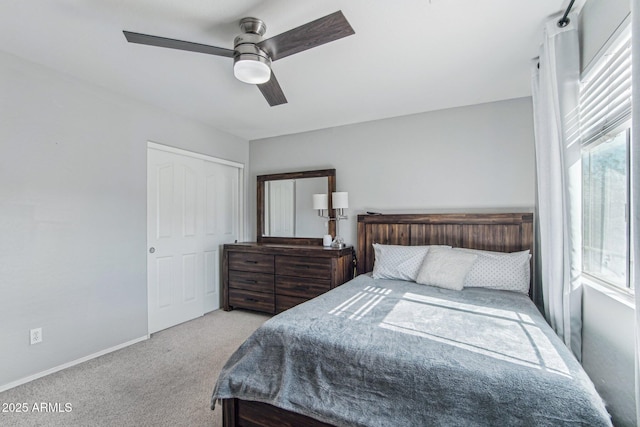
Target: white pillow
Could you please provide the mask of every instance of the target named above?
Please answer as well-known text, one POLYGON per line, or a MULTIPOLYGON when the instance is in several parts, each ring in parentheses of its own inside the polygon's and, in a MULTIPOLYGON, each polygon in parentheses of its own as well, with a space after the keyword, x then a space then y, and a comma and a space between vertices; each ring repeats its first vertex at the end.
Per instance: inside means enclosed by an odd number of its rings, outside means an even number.
POLYGON ((450 248, 436 247, 430 249, 425 257, 417 278, 416 282, 420 284, 435 286, 455 290, 463 290, 465 277, 478 257, 477 255, 460 251, 455 251, 450 248))
POLYGON ((530 260, 531 256, 529 250, 509 253, 486 251, 461 248, 455 248, 456 251, 474 254, 479 256, 467 275, 464 282, 464 287, 481 287, 494 289, 515 291, 528 294, 530 285, 530 260))
POLYGON ((424 258, 429 249, 429 246, 415 246, 385 245, 373 243, 375 258, 372 276, 375 279, 396 279, 410 281, 415 281, 424 258))

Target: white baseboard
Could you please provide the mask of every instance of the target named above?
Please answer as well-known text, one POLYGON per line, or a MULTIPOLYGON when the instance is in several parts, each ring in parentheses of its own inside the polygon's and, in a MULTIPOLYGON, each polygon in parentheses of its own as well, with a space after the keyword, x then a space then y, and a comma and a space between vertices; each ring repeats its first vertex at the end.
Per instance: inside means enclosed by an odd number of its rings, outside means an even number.
POLYGON ((43 377, 79 364, 98 357, 118 350, 148 339, 149 339, 150 335, 146 335, 135 339, 109 348, 58 366, 6 384, 0 386, 0 392, 2 392, 37 379, 43 377))

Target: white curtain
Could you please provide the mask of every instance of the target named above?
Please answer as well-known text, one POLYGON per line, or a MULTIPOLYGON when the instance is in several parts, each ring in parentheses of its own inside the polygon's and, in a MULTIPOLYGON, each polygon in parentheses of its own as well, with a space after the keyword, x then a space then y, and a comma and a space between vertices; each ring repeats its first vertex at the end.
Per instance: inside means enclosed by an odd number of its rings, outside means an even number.
POLYGON ((581 157, 578 130, 579 60, 578 20, 576 15, 570 14, 570 24, 562 28, 557 25, 559 17, 550 20, 545 26, 544 39, 539 58, 533 68, 532 83, 536 158, 538 234, 540 273, 545 315, 552 327, 579 360, 581 360, 582 290, 580 280, 581 264, 581 157))
POLYGON ((640 0, 632 0, 632 85, 632 128, 631 151, 631 173, 634 178, 631 184, 631 228, 633 255, 633 264, 632 278, 635 292, 636 336, 636 349, 635 353, 636 369, 636 409, 637 425, 640 426, 640 184, 638 180, 640 173, 640 42, 637 42, 640 31, 640 0))

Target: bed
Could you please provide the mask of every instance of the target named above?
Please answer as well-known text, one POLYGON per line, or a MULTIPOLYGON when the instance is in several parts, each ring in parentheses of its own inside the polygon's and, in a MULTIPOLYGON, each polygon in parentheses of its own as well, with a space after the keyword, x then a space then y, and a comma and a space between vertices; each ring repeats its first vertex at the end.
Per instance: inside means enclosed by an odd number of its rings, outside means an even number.
MULTIPOLYGON (((429 260, 456 252, 456 266, 477 265, 476 260, 488 253, 533 253, 533 216, 529 213, 507 214, 358 215, 357 278, 333 290, 270 319, 233 354, 221 372, 212 395, 212 407, 221 402, 224 426, 273 426, 508 425, 570 425, 611 426, 604 404, 581 366, 547 324, 530 298, 531 281, 517 291, 471 287, 455 290, 439 286, 428 286, 381 275, 381 261, 373 271, 376 255, 382 260, 381 249, 409 254, 428 246, 429 260)), ((527 255, 527 272, 532 270, 527 255)), ((404 260, 394 264, 407 266, 404 260)))

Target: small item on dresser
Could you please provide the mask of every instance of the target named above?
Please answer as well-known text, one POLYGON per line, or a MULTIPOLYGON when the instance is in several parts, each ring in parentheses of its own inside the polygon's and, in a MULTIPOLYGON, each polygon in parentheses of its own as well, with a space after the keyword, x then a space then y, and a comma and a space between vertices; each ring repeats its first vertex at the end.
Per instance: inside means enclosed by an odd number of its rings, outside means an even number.
POLYGON ((323 236, 323 246, 326 247, 330 247, 332 243, 332 236, 328 234, 327 234, 323 236))
POLYGON ((331 243, 330 246, 333 248, 341 249, 346 247, 346 245, 343 238, 339 236, 336 236, 331 243))

